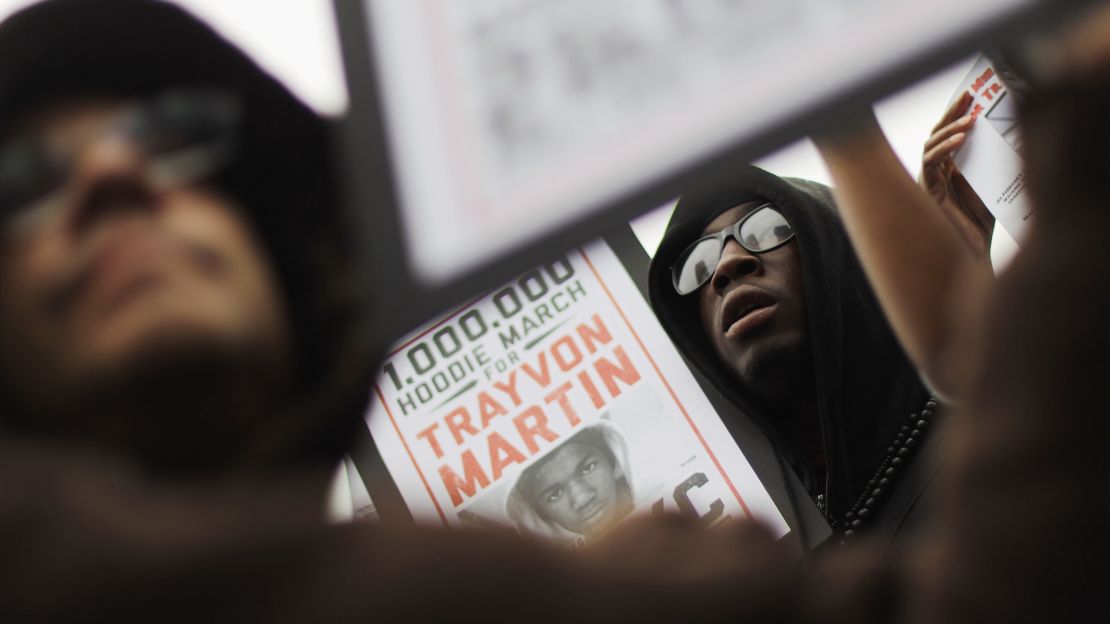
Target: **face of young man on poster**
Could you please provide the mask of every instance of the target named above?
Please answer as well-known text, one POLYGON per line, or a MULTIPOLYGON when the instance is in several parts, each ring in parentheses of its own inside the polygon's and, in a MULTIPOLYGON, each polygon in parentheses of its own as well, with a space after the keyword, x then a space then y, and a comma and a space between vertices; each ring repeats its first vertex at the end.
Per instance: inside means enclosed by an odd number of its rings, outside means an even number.
POLYGON ((626 482, 619 472, 614 455, 608 447, 589 439, 573 438, 546 456, 531 469, 525 492, 526 497, 542 516, 569 531, 587 536, 596 534, 612 526, 627 513, 630 505, 626 482))

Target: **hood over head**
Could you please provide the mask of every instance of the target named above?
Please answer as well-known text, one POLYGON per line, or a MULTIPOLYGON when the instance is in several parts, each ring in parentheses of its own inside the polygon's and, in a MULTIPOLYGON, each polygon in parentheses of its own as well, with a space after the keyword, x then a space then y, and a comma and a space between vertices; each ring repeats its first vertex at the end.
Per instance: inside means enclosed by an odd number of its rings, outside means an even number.
MULTIPOLYGON (((366 307, 344 231, 330 123, 312 111, 238 49, 196 18, 171 4, 150 0, 48 0, 17 13, 0 24, 0 133, 11 132, 11 124, 45 104, 81 97, 133 98, 181 87, 220 88, 236 94, 243 103, 238 158, 216 183, 242 204, 277 274, 293 332, 295 376, 294 403, 286 413, 275 414, 231 462, 242 467, 269 469, 338 461, 349 447, 365 407, 375 350, 368 348, 366 307)), ((206 449, 197 449, 198 461, 203 462, 206 449)))
POLYGON ((820 492, 822 484, 814 483, 796 449, 780 435, 770 417, 740 391, 733 375, 723 366, 704 333, 698 315, 696 295, 679 296, 672 286, 671 267, 685 247, 701 236, 703 230, 719 213, 746 201, 762 200, 774 203, 794 229, 802 267, 822 438, 828 471, 828 499, 832 515, 848 510, 909 414, 921 408, 928 395, 917 374, 894 337, 852 249, 837 212, 829 187, 799 179, 783 179, 750 165, 736 172, 724 192, 685 195, 677 205, 649 271, 649 292, 653 309, 678 348, 742 412, 760 424, 795 466, 811 491, 820 492))

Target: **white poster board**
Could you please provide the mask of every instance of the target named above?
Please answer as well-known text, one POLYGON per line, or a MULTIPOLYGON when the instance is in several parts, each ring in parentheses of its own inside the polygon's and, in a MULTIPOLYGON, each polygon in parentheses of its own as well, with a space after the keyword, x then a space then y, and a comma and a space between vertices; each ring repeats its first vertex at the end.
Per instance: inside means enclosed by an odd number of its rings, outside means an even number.
POLYGON ((1015 101, 987 58, 981 56, 966 76, 952 101, 966 92, 973 98, 969 113, 977 119, 969 132, 967 140, 955 155, 956 165, 976 193, 1007 233, 1017 242, 1023 241, 1033 214, 1033 203, 1027 194, 1017 107, 1015 101))
POLYGON ((788 526, 616 256, 605 243, 599 241, 527 273, 414 333, 391 353, 375 386, 367 421, 375 443, 408 508, 417 519, 446 526, 499 525, 573 546, 595 539, 627 517, 645 513, 675 512, 697 519, 707 527, 738 518, 757 517, 783 536, 788 526))
POLYGON ((1035 4, 1035 0, 723 0, 361 0, 401 210, 406 248, 417 274, 430 284, 441 284, 507 252, 594 213, 648 185, 811 112, 814 108, 1000 18, 1035 4))

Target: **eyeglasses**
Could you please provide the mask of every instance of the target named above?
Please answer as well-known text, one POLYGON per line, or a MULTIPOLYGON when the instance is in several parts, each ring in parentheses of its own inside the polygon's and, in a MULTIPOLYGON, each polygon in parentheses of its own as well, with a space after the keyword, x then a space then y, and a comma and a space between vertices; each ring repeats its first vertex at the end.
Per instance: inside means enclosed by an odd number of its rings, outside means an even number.
POLYGON ((696 240, 683 251, 672 268, 672 279, 674 287, 679 295, 686 295, 694 292, 709 281, 715 271, 727 241, 731 237, 747 251, 754 254, 766 253, 787 243, 794 237, 794 231, 785 218, 769 203, 765 203, 739 221, 719 231, 696 240))
POLYGON ((27 231, 48 220, 64 208, 63 192, 72 175, 82 152, 90 145, 109 138, 118 138, 127 142, 142 153, 148 183, 156 190, 167 190, 211 177, 233 161, 242 107, 237 97, 224 91, 199 89, 168 92, 126 107, 110 119, 104 127, 73 149, 63 151, 39 135, 14 140, 0 147, 0 226, 5 233, 27 231))

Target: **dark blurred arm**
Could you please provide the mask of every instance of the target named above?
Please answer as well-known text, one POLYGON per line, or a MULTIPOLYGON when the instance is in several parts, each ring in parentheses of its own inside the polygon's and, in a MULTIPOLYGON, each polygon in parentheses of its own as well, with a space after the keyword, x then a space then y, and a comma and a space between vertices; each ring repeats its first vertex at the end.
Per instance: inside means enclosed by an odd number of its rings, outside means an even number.
POLYGON ((668 519, 635 526, 595 548, 576 555, 511 535, 411 528, 391 529, 361 523, 327 527, 317 516, 316 498, 291 481, 274 487, 175 488, 132 479, 126 473, 88 461, 60 458, 53 462, 24 448, 5 453, 0 464, 0 542, 4 555, 0 569, 0 610, 10 621, 270 621, 283 622, 448 621, 513 622, 714 621, 785 613, 790 579, 786 557, 765 532, 746 522, 709 534, 668 519))
POLYGON ((837 203, 850 238, 889 322, 909 357, 933 389, 945 399, 958 401, 967 395, 967 383, 977 362, 976 333, 994 277, 989 263, 976 256, 927 193, 908 175, 871 114, 848 131, 815 139, 834 181, 837 203))

